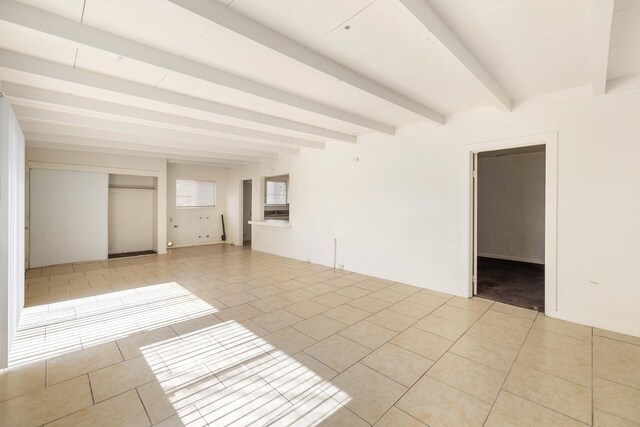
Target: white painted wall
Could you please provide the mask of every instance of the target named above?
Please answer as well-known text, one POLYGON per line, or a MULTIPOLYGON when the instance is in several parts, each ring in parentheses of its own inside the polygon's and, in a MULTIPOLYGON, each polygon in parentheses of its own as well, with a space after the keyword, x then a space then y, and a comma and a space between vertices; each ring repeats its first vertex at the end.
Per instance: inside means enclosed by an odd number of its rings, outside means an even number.
POLYGON ((0 369, 7 367, 9 354, 24 303, 24 278, 25 264, 24 260, 25 242, 24 222, 25 218, 25 158, 24 137, 14 113, 7 99, 0 96, 0 369))
POLYGON ((230 241, 238 242, 240 210, 239 192, 241 179, 290 173, 291 228, 253 227, 252 245, 254 249, 328 265, 333 264, 333 238, 338 237, 338 262, 350 270, 464 296, 469 293, 470 193, 470 166, 468 144, 558 131, 558 230, 557 317, 625 333, 640 335, 640 277, 638 270, 640 238, 640 91, 609 95, 463 122, 452 120, 446 126, 431 128, 425 123, 404 127, 393 137, 372 134, 361 137, 357 144, 333 143, 323 152, 305 150, 299 157, 232 169, 227 176, 228 186, 227 205, 237 213, 229 218, 230 241))
POLYGON ((152 189, 109 188, 108 231, 109 239, 108 250, 109 254, 116 254, 152 250, 154 246, 154 218, 156 191, 152 189))
POLYGON ((545 244, 545 152, 509 155, 498 157, 478 158, 478 256, 512 260, 543 264, 545 244))
POLYGON ((169 163, 167 169, 167 232, 168 240, 174 243, 174 247, 181 247, 217 243, 221 242, 222 229, 220 215, 225 213, 226 195, 226 169, 189 164, 179 164, 169 163), (216 206, 212 208, 176 208, 176 179, 216 181, 216 206))
POLYGON ((97 173, 40 169, 30 169, 30 268, 75 262, 106 259, 108 243, 108 175, 104 173, 97 173))
POLYGON ((167 164, 166 159, 98 153, 86 151, 57 150, 27 147, 26 154, 30 167, 64 170, 70 170, 105 173, 110 174, 145 176, 154 178, 158 181, 154 184, 157 189, 157 205, 155 218, 157 233, 157 247, 158 253, 166 253, 166 233, 167 229, 166 220, 167 207, 166 203, 167 187, 167 177, 166 173, 167 164))

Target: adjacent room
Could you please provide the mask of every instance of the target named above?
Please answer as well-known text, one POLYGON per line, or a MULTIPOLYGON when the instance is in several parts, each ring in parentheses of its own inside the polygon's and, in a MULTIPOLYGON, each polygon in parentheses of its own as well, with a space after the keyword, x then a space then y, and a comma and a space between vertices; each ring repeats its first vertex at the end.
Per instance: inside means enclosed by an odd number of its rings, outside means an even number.
POLYGON ((0 0, 0 427, 275 426, 421 427, 452 426, 640 426, 640 0, 64 0, 0 0))

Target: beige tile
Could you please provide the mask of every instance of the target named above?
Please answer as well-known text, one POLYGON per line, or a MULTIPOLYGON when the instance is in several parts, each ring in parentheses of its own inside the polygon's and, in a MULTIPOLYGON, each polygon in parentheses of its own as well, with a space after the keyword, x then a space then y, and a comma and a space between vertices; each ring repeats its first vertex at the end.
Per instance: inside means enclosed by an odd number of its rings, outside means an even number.
POLYGON ((372 314, 367 311, 348 305, 343 305, 327 311, 323 314, 346 325, 354 324, 370 316, 372 314))
POLYGON ((390 302, 375 298, 371 296, 366 296, 349 302, 349 305, 367 311, 371 313, 375 313, 384 309, 393 304, 390 302))
POLYGON ((510 373, 504 386, 505 390, 536 403, 588 424, 591 423, 592 413, 592 398, 591 389, 539 371, 534 370, 516 363, 510 373))
POLYGON ((299 427, 316 426, 339 427, 369 427, 369 424, 324 392, 319 391, 310 394, 282 413, 269 425, 273 427, 299 427))
POLYGON ((397 335, 396 333, 390 330, 365 320, 357 323, 339 332, 339 334, 371 349, 376 349, 397 335))
POLYGON ((622 334, 618 333, 597 328, 594 328, 593 333, 595 335, 610 339, 640 346, 640 337, 622 334))
POLYGON ((640 389, 640 350, 640 346, 597 336, 594 339, 593 345, 594 369, 594 375, 598 376, 629 386, 640 389))
POLYGON ((470 326, 479 319, 482 315, 482 313, 463 309, 446 304, 434 310, 433 309, 433 314, 439 317, 467 324, 470 326))
POLYGON ((490 410, 491 405, 453 388, 430 377, 425 376, 416 383, 400 400, 395 406, 424 423, 431 426, 481 426, 490 410))
POLYGON ((111 342, 83 350, 74 352, 52 359, 47 362, 47 385, 53 385, 70 379, 122 361, 122 356, 115 342, 111 342))
POLYGON ((371 292, 365 289, 354 286, 350 286, 345 288, 339 289, 335 291, 338 294, 346 296, 353 299, 363 297, 371 293, 371 292))
POLYGON ((328 310, 328 307, 316 302, 312 301, 302 301, 286 307, 286 310, 301 318, 306 319, 314 316, 328 310))
POLYGON ((313 301, 317 302, 326 306, 332 308, 345 304, 352 300, 349 297, 335 293, 334 291, 329 293, 323 294, 314 298, 313 297, 313 301))
POLYGON ((415 323, 414 327, 434 334, 451 340, 456 340, 462 336, 465 333, 469 326, 467 324, 447 319, 430 314, 421 320, 415 323))
POLYGON ((398 292, 388 289, 390 288, 385 288, 385 289, 374 292, 369 295, 371 297, 380 299, 384 301, 395 303, 405 299, 408 296, 404 293, 398 292))
POLYGON ((45 362, 41 361, 25 365, 18 366, 5 369, 0 375, 0 402, 40 389, 45 387, 45 362))
POLYGON ((412 327, 408 329, 394 338, 391 343, 399 346, 434 361, 441 357, 453 343, 453 341, 412 327))
POLYGON ((287 299, 291 303, 295 303, 308 300, 316 296, 316 294, 306 290, 302 288, 290 291, 289 291, 280 295, 282 298, 287 299))
POLYGON ((323 314, 320 314, 295 324, 292 327, 308 336, 318 340, 324 339, 332 335, 345 328, 346 328, 346 325, 327 317, 323 314))
POLYGON ((366 366, 358 362, 350 368, 333 379, 330 385, 325 386, 325 392, 366 421, 371 424, 376 423, 406 391, 407 388, 366 366))
POLYGON ((249 319, 259 315, 263 314, 261 311, 247 304, 243 304, 238 306, 222 310, 216 314, 217 317, 224 321, 232 320, 236 321, 240 321, 249 319))
POLYGON ((245 379, 203 399, 196 403, 196 407, 204 419, 211 425, 225 426, 230 425, 254 425, 259 426, 266 425, 292 406, 288 401, 264 381, 254 376, 245 379))
POLYGON ((435 310, 434 306, 423 305, 415 302, 410 301, 410 298, 394 304, 388 307, 388 310, 406 315, 415 319, 419 319, 425 316, 435 310))
POLYGON ((518 354, 518 351, 506 348, 493 343, 466 335, 462 337, 451 347, 450 352, 474 361, 486 366, 505 372, 510 370, 518 354))
POLYGON ((375 425, 375 427, 400 427, 398 426, 407 427, 427 427, 427 426, 396 407, 392 407, 375 425))
POLYGON ((485 324, 501 326, 505 326, 509 328, 522 330, 523 331, 528 332, 533 324, 535 320, 499 312, 501 311, 487 310, 477 322, 479 324, 485 324))
POLYGON ((479 399, 490 404, 494 402, 506 377, 506 373, 493 369, 456 355, 451 353, 445 353, 428 372, 427 375, 479 399))
POLYGON ((370 350, 363 346, 339 335, 333 335, 304 350, 308 354, 331 368, 337 371, 341 372, 357 362, 369 354, 370 350))
POLYGON ((224 304, 229 307, 232 307, 248 303, 256 300, 255 296, 247 292, 238 292, 233 294, 217 297, 216 299, 224 304))
POLYGON ((371 292, 375 292, 386 288, 390 285, 383 282, 371 279, 366 279, 368 280, 361 281, 354 284, 354 286, 364 289, 365 289, 371 292))
POLYGON ((46 425, 47 427, 82 426, 91 427, 95 426, 114 427, 126 427, 149 426, 150 422, 147 416, 144 408, 136 392, 132 390, 85 409, 46 425))
POLYGON ((336 291, 338 289, 336 288, 323 283, 319 283, 306 287, 305 289, 310 292, 314 293, 316 295, 321 295, 336 291))
POLYGON ((331 380, 339 374, 336 371, 325 365, 303 352, 301 352, 286 358, 281 359, 275 364, 268 367, 260 372, 260 377, 267 381, 269 385, 294 404, 303 399, 320 388, 330 383, 331 380))
POLYGON ((157 359, 149 361, 145 356, 140 356, 93 372, 89 374, 94 399, 96 403, 100 402, 123 392, 137 387, 155 379, 157 372, 162 372, 166 371, 166 367, 157 359))
POLYGON ((276 310, 251 319, 251 321, 271 332, 276 331, 279 329, 285 328, 299 322, 303 319, 285 310, 276 310))
POLYGON ((0 421, 3 426, 39 426, 93 405, 88 378, 84 375, 79 377, 14 398, 0 403, 0 421))
POLYGON ((186 427, 184 426, 193 427, 208 427, 209 425, 204 419, 199 412, 195 406, 192 406, 187 409, 181 410, 179 414, 174 415, 154 425, 154 427, 186 427))
MULTIPOLYGON (((190 334, 205 333, 214 329, 223 322, 218 317, 213 314, 209 314, 200 316, 180 322, 172 323, 169 328, 176 334, 182 336, 186 336, 190 334)), ((154 333, 159 338, 156 342, 172 338, 171 332, 167 331, 161 331, 161 329, 153 330, 146 333, 154 333)), ((153 342, 145 343, 143 344, 146 345, 153 342)), ((128 358, 125 354, 125 358, 128 358)))
POLYGON ((429 292, 429 293, 424 292, 420 292, 412 295, 407 298, 408 301, 435 308, 441 306, 449 301, 453 297, 449 296, 437 295, 429 292))
POLYGON ((527 331, 518 329, 514 329, 504 326, 476 322, 466 333, 468 335, 494 343, 510 349, 516 350, 520 349, 527 336, 527 331))
POLYGON ((271 333, 262 337, 262 342, 259 346, 268 351, 290 355, 297 353, 307 348, 316 343, 316 340, 292 328, 288 327, 271 333))
POLYGON ((400 333, 415 323, 415 319, 409 316, 386 309, 370 316, 367 321, 394 331, 400 333))
POLYGON ((493 301, 481 298, 476 297, 470 298, 466 298, 455 296, 447 302, 447 305, 479 313, 483 313, 489 309, 493 303, 493 301))
POLYGON ((586 386, 591 387, 592 368, 591 343, 587 341, 579 340, 567 336, 550 333, 532 333, 529 336, 518 357, 518 362, 537 370, 586 386))
POLYGON ((141 386, 137 390, 152 423, 154 424, 178 414, 181 418, 199 418, 194 416, 195 408, 194 404, 200 400, 216 393, 225 388, 218 379, 206 367, 185 372, 160 381, 153 381, 141 386))
MULTIPOLYGON (((116 341, 117 344, 121 352, 125 359, 130 359, 142 355, 141 348, 160 342, 174 338, 177 336, 173 328, 177 326, 175 324, 170 327, 165 327, 129 336, 129 337, 116 341)), ((182 321, 177 328, 182 334, 185 329, 190 329, 194 328, 192 321, 188 321, 188 328, 182 321)), ((197 318, 199 324, 203 318, 197 318)), ((219 319, 215 319, 219 323, 219 319)), ((208 316, 204 316, 206 319, 208 316)))
POLYGON ((495 302, 490 309, 492 311, 496 311, 507 314, 524 318, 529 319, 535 319, 539 313, 537 311, 523 308, 498 302, 495 302))
POLYGON ((542 426, 572 427, 585 426, 585 424, 539 405, 510 393, 503 391, 500 394, 485 424, 486 427, 497 426, 529 426, 533 427, 542 426))
POLYGON ((602 411, 594 407, 593 422, 593 427, 636 427, 640 426, 640 424, 634 423, 630 421, 612 414, 602 411))
POLYGON ((410 387, 433 365, 433 361, 427 359, 419 355, 392 344, 388 343, 379 348, 360 362, 405 386, 410 387))
POLYGON ((539 315, 534 322, 533 330, 539 332, 549 332, 574 338, 589 341, 592 339, 592 328, 590 327, 558 319, 548 317, 544 315, 539 315))
POLYGON ((594 378, 593 393, 594 407, 635 423, 640 424, 640 389, 630 387, 595 376, 594 378))
POLYGON ((291 300, 286 299, 281 296, 271 296, 254 301, 249 304, 265 313, 272 312, 283 308, 288 306, 292 304, 291 300))

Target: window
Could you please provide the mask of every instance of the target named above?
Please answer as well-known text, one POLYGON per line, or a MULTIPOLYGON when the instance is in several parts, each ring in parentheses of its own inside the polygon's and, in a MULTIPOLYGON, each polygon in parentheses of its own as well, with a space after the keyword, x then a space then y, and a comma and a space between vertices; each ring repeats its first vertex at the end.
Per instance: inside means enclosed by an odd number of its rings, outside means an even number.
POLYGON ((266 205, 283 205, 287 204, 287 182, 281 181, 271 181, 267 179, 266 184, 266 205))
POLYGON ((216 183, 212 181, 184 180, 177 179, 176 182, 176 208, 210 208, 215 207, 216 193, 216 183))
POLYGON ((289 188, 289 175, 279 175, 281 176, 264 177, 264 189, 265 193, 264 200, 264 219, 270 221, 274 220, 281 221, 289 221, 289 196, 288 192, 289 188))

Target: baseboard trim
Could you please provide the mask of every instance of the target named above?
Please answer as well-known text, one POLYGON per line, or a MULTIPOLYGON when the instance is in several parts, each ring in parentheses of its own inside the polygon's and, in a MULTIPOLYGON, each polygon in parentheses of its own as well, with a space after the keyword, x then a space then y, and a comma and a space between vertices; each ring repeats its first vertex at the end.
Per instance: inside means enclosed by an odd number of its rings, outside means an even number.
POLYGON ((535 259, 527 258, 512 256, 501 255, 482 253, 478 253, 477 256, 480 257, 496 259, 515 261, 544 265, 544 260, 535 259))

